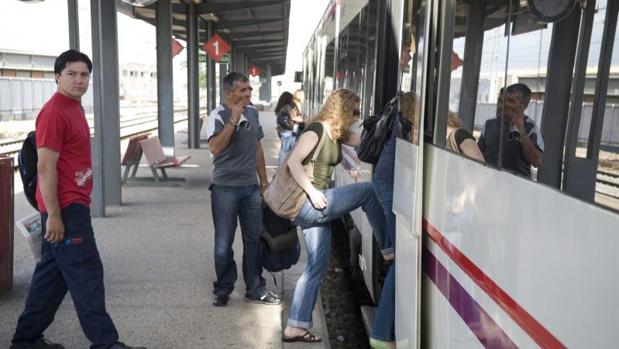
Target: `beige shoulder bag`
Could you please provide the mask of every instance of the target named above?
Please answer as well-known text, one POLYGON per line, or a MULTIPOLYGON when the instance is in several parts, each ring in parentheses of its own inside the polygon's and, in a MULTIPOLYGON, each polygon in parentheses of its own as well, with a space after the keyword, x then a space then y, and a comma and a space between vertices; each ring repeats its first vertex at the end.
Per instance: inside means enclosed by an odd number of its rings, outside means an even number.
MULTIPOLYGON (((291 150, 286 156, 284 160, 278 167, 275 174, 263 195, 264 200, 274 213, 281 217, 293 220, 298 214, 304 203, 307 195, 293 177, 287 164, 290 155, 292 152, 291 150)), ((310 179, 313 180, 314 165, 317 157, 324 143, 326 135, 326 131, 324 129, 310 161, 303 165, 305 172, 310 179)))

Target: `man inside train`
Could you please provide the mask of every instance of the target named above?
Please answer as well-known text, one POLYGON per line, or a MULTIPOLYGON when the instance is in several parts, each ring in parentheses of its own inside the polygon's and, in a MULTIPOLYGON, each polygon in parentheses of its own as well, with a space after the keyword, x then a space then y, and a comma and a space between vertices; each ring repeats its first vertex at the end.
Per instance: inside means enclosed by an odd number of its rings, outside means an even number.
POLYGON ((544 144, 541 133, 533 120, 524 113, 529 104, 531 97, 531 91, 528 86, 522 83, 517 83, 502 89, 499 94, 497 104, 496 118, 488 119, 485 123, 478 141, 478 145, 487 163, 498 166, 500 143, 502 141, 502 160, 501 167, 519 175, 531 178, 531 166, 540 167, 544 149, 544 144))

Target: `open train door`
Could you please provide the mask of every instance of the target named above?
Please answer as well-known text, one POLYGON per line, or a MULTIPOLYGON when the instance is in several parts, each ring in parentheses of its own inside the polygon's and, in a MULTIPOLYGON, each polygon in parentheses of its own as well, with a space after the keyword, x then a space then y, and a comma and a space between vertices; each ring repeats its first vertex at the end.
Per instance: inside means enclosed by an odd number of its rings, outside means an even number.
POLYGON ((422 228, 423 157, 423 128, 426 109, 427 74, 430 21, 429 2, 416 0, 391 1, 392 28, 400 28, 394 30, 396 38, 400 42, 399 51, 399 72, 400 108, 404 125, 410 121, 409 127, 404 126, 402 135, 397 141, 395 166, 393 211, 396 217, 396 265, 395 269, 396 281, 396 320, 395 333, 398 348, 420 348, 420 323, 422 228))

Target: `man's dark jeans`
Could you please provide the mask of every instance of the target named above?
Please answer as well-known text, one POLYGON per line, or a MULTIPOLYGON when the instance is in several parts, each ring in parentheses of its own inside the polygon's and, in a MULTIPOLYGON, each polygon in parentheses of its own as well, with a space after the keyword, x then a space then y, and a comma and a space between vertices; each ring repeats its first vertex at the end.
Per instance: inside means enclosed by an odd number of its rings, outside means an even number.
POLYGON ((243 275, 246 287, 246 296, 261 296, 265 291, 265 281, 262 275, 260 238, 262 233, 262 201, 258 186, 254 185, 236 187, 212 184, 210 188, 211 192, 212 213, 215 232, 215 251, 214 256, 217 279, 214 283, 213 293, 218 296, 230 294, 233 290, 237 275, 237 270, 232 247, 237 226, 237 216, 240 223, 243 243, 243 275))
MULTIPOLYGON (((118 339, 117 331, 105 307, 105 300, 103 278, 103 268, 97 248, 91 223, 90 210, 86 205, 71 204, 62 210, 62 220, 65 226, 65 238, 62 243, 52 244, 44 240, 42 246, 41 261, 36 265, 24 310, 19 318, 17 328, 13 338, 13 343, 34 341, 42 337, 43 333, 52 322, 55 314, 68 290, 73 300, 81 326, 93 349, 106 349, 112 346, 118 339)), ((41 214, 42 231, 44 235, 48 214, 41 214)))

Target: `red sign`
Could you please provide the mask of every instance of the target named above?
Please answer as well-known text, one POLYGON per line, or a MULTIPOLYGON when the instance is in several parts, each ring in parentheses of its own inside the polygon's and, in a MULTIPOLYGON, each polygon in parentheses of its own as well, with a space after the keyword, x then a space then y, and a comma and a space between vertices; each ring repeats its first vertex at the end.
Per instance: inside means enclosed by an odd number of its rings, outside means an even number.
POLYGON ((228 43, 224 40, 217 34, 214 34, 203 46, 204 51, 215 61, 219 62, 224 55, 230 51, 230 47, 228 43))
POLYGON ((172 57, 174 57, 180 53, 184 48, 181 43, 180 43, 176 40, 173 37, 172 40, 172 57))
POLYGON ((254 76, 259 76, 261 73, 261 69, 253 65, 251 65, 248 70, 249 75, 254 76))

